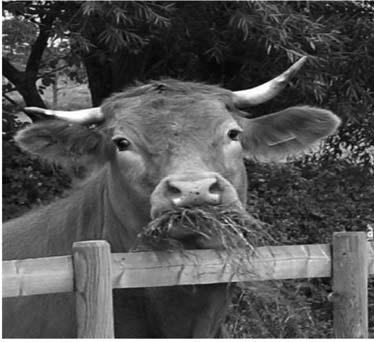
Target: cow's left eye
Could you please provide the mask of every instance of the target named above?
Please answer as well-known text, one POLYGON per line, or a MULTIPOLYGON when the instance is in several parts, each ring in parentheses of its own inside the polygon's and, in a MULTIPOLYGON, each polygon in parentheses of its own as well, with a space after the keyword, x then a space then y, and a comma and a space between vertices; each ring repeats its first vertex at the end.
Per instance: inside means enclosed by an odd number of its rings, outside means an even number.
POLYGON ((227 135, 230 139, 234 141, 238 141, 241 133, 241 130, 235 129, 230 129, 227 133, 227 135))
POLYGON ((125 138, 121 137, 117 138, 114 138, 112 139, 115 144, 117 147, 119 151, 124 151, 128 149, 131 144, 129 140, 125 138))

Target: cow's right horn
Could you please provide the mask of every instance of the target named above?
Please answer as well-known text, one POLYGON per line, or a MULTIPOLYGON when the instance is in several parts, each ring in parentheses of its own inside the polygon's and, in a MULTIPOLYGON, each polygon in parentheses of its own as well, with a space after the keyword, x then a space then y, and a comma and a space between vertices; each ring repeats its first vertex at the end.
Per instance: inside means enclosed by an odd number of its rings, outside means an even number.
POLYGON ((281 92, 286 86, 289 82, 292 77, 293 77, 306 61, 307 57, 305 55, 295 63, 284 72, 280 75, 269 81, 263 84, 253 88, 239 91, 233 91, 234 99, 233 97, 234 103, 238 108, 245 108, 249 106, 257 105, 265 102, 271 99, 281 92))
POLYGON ((69 122, 81 124, 91 124, 103 121, 104 120, 104 116, 102 112, 100 107, 97 107, 86 109, 71 111, 67 111, 53 110, 36 107, 26 107, 25 110, 26 111, 52 116, 69 122))

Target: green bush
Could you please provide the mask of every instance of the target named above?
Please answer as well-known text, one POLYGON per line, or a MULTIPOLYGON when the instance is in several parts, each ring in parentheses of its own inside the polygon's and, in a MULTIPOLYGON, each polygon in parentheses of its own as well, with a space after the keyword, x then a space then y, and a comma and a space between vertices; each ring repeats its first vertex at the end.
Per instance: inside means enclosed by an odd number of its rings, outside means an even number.
POLYGON ((62 171, 59 167, 49 165, 38 158, 32 156, 22 151, 14 142, 13 137, 16 131, 28 124, 17 121, 12 113, 3 111, 3 191, 2 195, 3 205, 3 211, 2 213, 4 221, 21 215, 35 206, 48 203, 58 197, 62 196, 65 189, 69 188, 70 184, 70 179, 62 171))
MULTIPOLYGON (((374 176, 369 170, 342 160, 325 160, 321 163, 301 162, 282 165, 263 165, 252 163, 247 163, 248 181, 248 211, 268 224, 269 233, 282 245, 291 244, 307 244, 330 243, 333 231, 366 231, 366 225, 374 223, 374 176)), ((330 278, 310 279, 264 282, 238 289, 234 301, 234 309, 226 322, 233 337, 240 338, 326 338, 333 337, 332 324, 332 305, 326 299, 331 290, 330 278)), ((369 282, 369 303, 374 303, 374 282, 371 278, 369 282)), ((369 304, 369 327, 374 327, 374 309, 369 304)))
POLYGON ((300 162, 281 165, 262 165, 251 163, 247 163, 248 181, 248 210, 270 225, 270 232, 283 243, 302 244, 329 243, 333 232, 345 230, 350 231, 359 231, 366 230, 366 225, 374 222, 374 176, 369 170, 342 160, 327 160, 321 164, 300 162))

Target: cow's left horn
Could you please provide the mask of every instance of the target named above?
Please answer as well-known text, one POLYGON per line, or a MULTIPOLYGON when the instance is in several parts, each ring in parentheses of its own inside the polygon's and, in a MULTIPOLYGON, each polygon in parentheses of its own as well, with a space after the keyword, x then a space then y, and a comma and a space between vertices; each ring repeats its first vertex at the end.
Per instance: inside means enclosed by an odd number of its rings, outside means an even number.
POLYGON ((60 119, 68 121, 73 123, 84 124, 91 124, 99 122, 104 120, 104 116, 102 112, 100 107, 97 107, 86 109, 71 111, 65 111, 53 110, 36 107, 26 107, 25 110, 26 111, 43 114, 53 116, 60 119))
POLYGON ((266 102, 274 97, 283 90, 290 80, 297 72, 302 66, 305 62, 308 57, 304 56, 295 63, 284 72, 280 75, 273 79, 263 84, 253 88, 245 90, 237 91, 233 92, 234 96, 233 100, 235 105, 239 108, 244 108, 250 106, 257 105, 266 102))

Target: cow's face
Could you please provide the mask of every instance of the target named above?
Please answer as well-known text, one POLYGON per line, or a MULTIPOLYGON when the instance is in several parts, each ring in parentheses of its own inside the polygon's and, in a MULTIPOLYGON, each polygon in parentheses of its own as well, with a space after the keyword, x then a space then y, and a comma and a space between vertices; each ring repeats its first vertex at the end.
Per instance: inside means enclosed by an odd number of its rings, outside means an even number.
POLYGON ((115 156, 111 163, 127 184, 131 184, 143 196, 150 199, 152 218, 165 211, 179 207, 187 207, 205 205, 238 205, 245 202, 246 180, 243 163, 243 150, 240 140, 242 128, 234 118, 235 114, 229 94, 224 93, 211 95, 190 91, 182 97, 172 95, 177 93, 175 87, 161 91, 150 91, 137 98, 124 98, 118 95, 104 105, 102 110, 112 117, 108 124, 112 127, 111 140, 115 148, 115 156))
MULTIPOLYGON (((234 103, 232 93, 221 88, 192 83, 188 83, 169 80, 161 84, 156 82, 149 86, 136 88, 113 96, 104 103, 101 110, 105 119, 95 128, 57 121, 34 125, 21 132, 17 139, 23 147, 46 158, 69 164, 73 158, 82 164, 108 165, 111 173, 112 191, 116 193, 118 206, 122 192, 130 191, 149 212, 150 217, 154 218, 167 211, 179 208, 203 206, 245 207, 246 193, 246 178, 243 159, 250 158, 262 161, 276 161, 303 151, 333 132, 339 124, 339 119, 329 111, 306 107, 296 107, 255 119, 245 119, 234 103)), ((182 232, 175 232, 175 237, 184 236, 182 232)))

